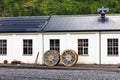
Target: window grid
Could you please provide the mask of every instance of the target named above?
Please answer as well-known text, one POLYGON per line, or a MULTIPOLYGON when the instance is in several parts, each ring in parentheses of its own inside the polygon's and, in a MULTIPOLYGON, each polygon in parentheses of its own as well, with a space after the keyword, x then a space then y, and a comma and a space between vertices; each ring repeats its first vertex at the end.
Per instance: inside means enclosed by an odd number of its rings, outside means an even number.
POLYGON ((59 39, 50 39, 50 50, 57 50, 59 53, 60 47, 60 43, 59 39))
POLYGON ((30 39, 26 39, 24 40, 23 41, 23 54, 26 55, 32 55, 32 40, 30 39))
POLYGON ((118 56, 118 39, 108 39, 107 42, 107 46, 108 46, 107 50, 108 52, 108 56, 118 56))
POLYGON ((0 40, 0 54, 2 55, 6 55, 7 53, 7 40, 0 40))
POLYGON ((78 39, 78 54, 81 55, 88 55, 88 39, 78 39))

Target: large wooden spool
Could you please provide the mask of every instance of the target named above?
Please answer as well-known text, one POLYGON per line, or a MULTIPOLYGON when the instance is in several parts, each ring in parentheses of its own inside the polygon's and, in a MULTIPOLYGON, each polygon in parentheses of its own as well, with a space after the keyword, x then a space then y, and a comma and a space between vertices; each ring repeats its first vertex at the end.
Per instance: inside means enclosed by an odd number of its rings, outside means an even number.
POLYGON ((45 52, 43 56, 43 60, 45 65, 50 66, 54 66, 58 64, 60 60, 60 56, 58 51, 54 50, 49 50, 45 52))
POLYGON ((60 56, 61 60, 61 63, 62 61, 63 65, 67 66, 71 66, 75 65, 78 59, 78 57, 77 53, 73 50, 65 50, 64 52, 63 50, 61 57, 60 56))

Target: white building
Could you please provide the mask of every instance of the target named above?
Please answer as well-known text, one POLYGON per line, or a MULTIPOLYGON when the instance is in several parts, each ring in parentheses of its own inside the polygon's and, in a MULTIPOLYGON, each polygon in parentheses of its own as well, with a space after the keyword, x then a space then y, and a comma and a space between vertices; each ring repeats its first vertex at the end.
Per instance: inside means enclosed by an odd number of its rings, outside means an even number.
POLYGON ((120 15, 107 15, 104 20, 98 15, 74 15, 76 16, 70 15, 72 16, 53 16, 49 17, 49 16, 28 17, 22 17, 2 18, 0 20, 0 63, 3 63, 4 60, 6 60, 10 63, 14 60, 18 60, 23 62, 26 63, 35 63, 38 52, 39 52, 39 56, 37 62, 37 63, 42 64, 43 64, 42 58, 45 51, 52 49, 56 49, 57 50, 61 53, 65 50, 67 49, 71 49, 75 50, 78 55, 78 62, 76 63, 83 64, 120 64, 120 46, 119 48, 120 42, 120 15))

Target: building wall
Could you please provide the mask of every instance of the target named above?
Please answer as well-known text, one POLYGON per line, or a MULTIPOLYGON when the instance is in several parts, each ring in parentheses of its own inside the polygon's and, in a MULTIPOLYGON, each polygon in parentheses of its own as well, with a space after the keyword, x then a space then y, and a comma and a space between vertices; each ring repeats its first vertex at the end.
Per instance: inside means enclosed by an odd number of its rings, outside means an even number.
POLYGON ((4 60, 8 60, 9 63, 11 63, 11 61, 16 60, 22 61, 24 63, 35 63, 36 57, 39 51, 39 56, 38 63, 42 64, 42 54, 43 56, 42 47, 42 35, 40 34, 3 34, 5 35, 0 35, 0 39, 7 39, 7 55, 0 55, 0 61, 2 64, 4 60), (33 54, 31 55, 23 55, 23 39, 32 39, 33 41, 33 54))
POLYGON ((76 63, 81 64, 99 64, 99 33, 95 33, 97 32, 93 33, 92 32, 90 33, 83 33, 71 34, 70 40, 69 43, 71 43, 69 47, 70 48, 74 50, 78 53, 78 39, 88 39, 88 55, 78 55, 78 62, 76 63))
MULTIPOLYGON (((64 50, 69 49, 75 50, 78 55, 78 40, 79 39, 88 39, 89 43, 88 50, 88 55, 85 56, 79 55, 78 56, 78 60, 77 64, 120 64, 120 53, 119 54, 118 56, 108 56, 107 53, 107 39, 110 38, 118 38, 119 44, 120 45, 120 32, 101 32, 103 33, 95 32, 69 32, 59 33, 55 32, 55 33, 21 33, 1 34, 0 35, 0 39, 7 39, 7 55, 0 55, 0 63, 3 63, 4 60, 8 60, 9 63, 14 60, 18 60, 23 62, 26 63, 35 63, 36 58, 39 51, 39 56, 37 62, 37 63, 42 64, 43 64, 43 60, 42 59, 43 55, 46 51, 50 49, 50 39, 60 39, 60 55, 64 50), (23 39, 32 39, 33 41, 33 55, 23 55, 23 39)), ((119 50, 118 51, 120 52, 120 48, 119 46, 119 50)))
POLYGON ((64 50, 68 48, 66 46, 67 44, 65 40, 65 34, 55 33, 47 33, 49 34, 44 34, 44 52, 47 52, 45 51, 50 50, 50 39, 59 39, 60 41, 60 53, 64 50))
POLYGON ((102 32, 101 35, 101 64, 120 64, 120 32, 102 32), (107 39, 109 38, 118 38, 118 56, 108 56, 107 49, 107 39))
POLYGON ((89 39, 89 47, 88 45, 89 49, 88 52, 88 56, 80 56, 79 54, 78 60, 78 64, 99 64, 99 33, 96 32, 92 33, 94 32, 83 33, 77 32, 79 33, 71 33, 67 32, 69 33, 65 32, 67 33, 52 33, 44 34, 44 52, 50 49, 50 39, 60 39, 60 55, 64 50, 69 49, 75 50, 77 53, 78 55, 78 44, 77 40, 80 39, 89 39))
POLYGON ((13 40, 13 35, 6 35, 2 34, 1 36, 0 34, 0 39, 6 39, 8 44, 7 45, 7 55, 0 55, 0 61, 2 64, 4 60, 6 60, 11 61, 13 56, 14 56, 13 53, 14 50, 12 45, 14 45, 11 43, 15 42, 13 40))

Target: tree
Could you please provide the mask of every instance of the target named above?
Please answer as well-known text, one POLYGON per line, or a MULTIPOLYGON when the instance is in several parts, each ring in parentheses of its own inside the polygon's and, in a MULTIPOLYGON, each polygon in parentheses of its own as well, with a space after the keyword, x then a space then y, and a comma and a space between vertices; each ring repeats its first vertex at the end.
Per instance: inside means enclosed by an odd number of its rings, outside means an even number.
POLYGON ((104 6, 110 8, 110 12, 108 13, 120 13, 120 9, 119 4, 120 4, 120 0, 0 0, 0 15, 1 17, 14 16, 32 16, 49 15, 71 15, 88 14, 95 14, 98 12, 96 11, 98 7, 100 7, 104 6))

